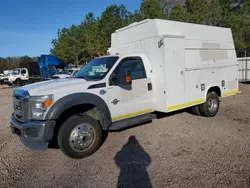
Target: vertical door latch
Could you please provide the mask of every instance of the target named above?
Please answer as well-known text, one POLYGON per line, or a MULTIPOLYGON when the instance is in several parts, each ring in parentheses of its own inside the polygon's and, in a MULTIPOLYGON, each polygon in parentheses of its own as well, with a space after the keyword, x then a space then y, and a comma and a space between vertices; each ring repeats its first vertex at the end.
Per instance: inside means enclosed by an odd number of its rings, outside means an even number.
POLYGON ((147 86, 148 84, 148 91, 151 91, 152 89, 152 83, 148 83, 147 86))

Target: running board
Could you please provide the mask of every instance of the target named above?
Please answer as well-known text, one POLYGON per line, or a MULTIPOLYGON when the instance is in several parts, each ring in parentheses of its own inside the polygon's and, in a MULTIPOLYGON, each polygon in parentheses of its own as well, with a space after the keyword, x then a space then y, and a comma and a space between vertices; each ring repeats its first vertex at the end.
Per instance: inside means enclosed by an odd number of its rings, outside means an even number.
POLYGON ((115 131, 130 127, 131 127, 138 124, 148 122, 146 121, 150 121, 156 118, 156 115, 154 114, 146 114, 142 115, 126 119, 114 122, 109 129, 111 131, 115 131))

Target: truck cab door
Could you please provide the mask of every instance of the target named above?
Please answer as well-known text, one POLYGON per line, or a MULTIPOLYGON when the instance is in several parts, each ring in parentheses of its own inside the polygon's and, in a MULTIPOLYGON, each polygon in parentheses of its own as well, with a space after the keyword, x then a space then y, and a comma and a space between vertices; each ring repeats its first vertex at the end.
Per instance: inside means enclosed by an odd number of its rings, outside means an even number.
POLYGON ((21 79, 23 80, 27 80, 29 76, 28 74, 28 70, 26 69, 22 69, 21 72, 21 79))
POLYGON ((113 71, 108 78, 107 83, 108 88, 107 89, 108 101, 108 105, 111 113, 112 121, 116 121, 152 112, 154 107, 152 81, 149 75, 149 71, 145 70, 145 65, 142 58, 138 56, 134 57, 126 57, 121 60, 113 71), (131 77, 132 83, 129 85, 124 85, 120 83, 114 83, 112 78, 115 78, 120 74, 118 73, 125 70, 131 72, 131 77))

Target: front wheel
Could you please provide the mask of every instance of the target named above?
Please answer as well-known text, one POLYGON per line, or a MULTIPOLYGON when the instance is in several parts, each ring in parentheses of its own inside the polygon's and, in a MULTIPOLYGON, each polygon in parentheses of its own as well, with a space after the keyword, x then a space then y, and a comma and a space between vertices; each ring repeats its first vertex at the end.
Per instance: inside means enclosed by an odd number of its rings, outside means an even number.
POLYGON ((213 117, 218 113, 220 104, 219 98, 217 94, 218 93, 213 92, 209 92, 207 96, 206 102, 200 105, 199 106, 199 111, 202 116, 207 117, 213 117))
POLYGON ((100 146, 102 142, 102 140, 103 132, 99 123, 94 119, 87 115, 81 116, 74 115, 65 121, 60 128, 58 134, 58 144, 63 153, 69 157, 75 159, 81 159, 89 156, 96 152, 100 146))
POLYGON ((22 81, 20 81, 22 80, 18 78, 16 81, 17 86, 21 86, 22 81))
POLYGON ((21 86, 25 86, 26 82, 27 81, 23 80, 22 79, 20 87, 21 86))

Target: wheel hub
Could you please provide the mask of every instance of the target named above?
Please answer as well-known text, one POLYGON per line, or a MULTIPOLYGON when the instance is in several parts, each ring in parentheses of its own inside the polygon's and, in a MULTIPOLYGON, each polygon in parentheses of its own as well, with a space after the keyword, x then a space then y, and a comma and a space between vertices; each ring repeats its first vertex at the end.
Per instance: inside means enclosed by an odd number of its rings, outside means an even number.
POLYGON ((81 125, 77 125, 71 132, 69 138, 69 143, 72 149, 78 152, 80 151, 80 152, 86 149, 93 143, 94 139, 94 133, 93 129, 90 125, 86 124, 79 124, 81 125))
POLYGON ((215 110, 218 108, 218 104, 217 100, 212 98, 213 99, 209 99, 208 104, 208 110, 211 112, 217 111, 215 110))

